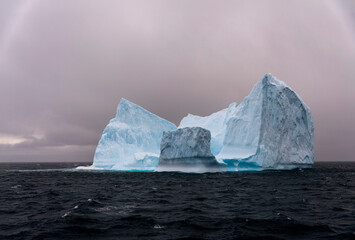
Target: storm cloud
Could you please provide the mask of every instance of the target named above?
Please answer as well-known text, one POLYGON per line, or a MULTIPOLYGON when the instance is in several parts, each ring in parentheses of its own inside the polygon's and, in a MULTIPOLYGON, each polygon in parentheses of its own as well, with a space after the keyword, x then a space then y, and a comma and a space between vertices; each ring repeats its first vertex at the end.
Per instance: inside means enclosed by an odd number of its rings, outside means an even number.
POLYGON ((290 1, 279 0, 265 1, 221 1, 199 0, 146 1, 32 0, 25 1, 2 0, 0 7, 0 161, 92 161, 95 147, 106 124, 115 115, 115 111, 121 97, 125 97, 158 115, 177 124, 188 113, 207 115, 228 106, 232 102, 240 103, 260 78, 269 72, 285 82, 298 93, 312 110, 315 124, 315 161, 351 161, 355 153, 355 5, 353 1, 310 0, 290 1))

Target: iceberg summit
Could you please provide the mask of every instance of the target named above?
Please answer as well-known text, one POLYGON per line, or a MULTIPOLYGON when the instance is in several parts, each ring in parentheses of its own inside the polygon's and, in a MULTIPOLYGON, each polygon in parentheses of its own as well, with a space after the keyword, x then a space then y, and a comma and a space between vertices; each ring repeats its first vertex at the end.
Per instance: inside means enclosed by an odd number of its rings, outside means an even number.
POLYGON ((189 114, 182 119, 178 128, 172 123, 153 114, 139 106, 122 98, 117 110, 116 116, 106 127, 96 149, 93 165, 87 168, 92 169, 133 171, 173 171, 196 172, 237 171, 249 171, 271 169, 287 169, 311 167, 314 161, 313 138, 314 129, 312 115, 310 109, 297 94, 283 82, 270 74, 266 74, 262 79, 257 82, 248 96, 238 105, 234 103, 230 104, 228 108, 204 117, 189 114))

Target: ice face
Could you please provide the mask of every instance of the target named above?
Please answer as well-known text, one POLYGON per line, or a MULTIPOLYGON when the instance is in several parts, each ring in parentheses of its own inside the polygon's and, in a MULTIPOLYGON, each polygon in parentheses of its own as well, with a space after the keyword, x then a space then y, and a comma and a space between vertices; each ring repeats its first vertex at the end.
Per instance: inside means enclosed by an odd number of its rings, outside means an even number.
POLYGON ((118 107, 116 117, 106 126, 96 149, 93 165, 96 168, 118 170, 152 170, 156 169, 159 160, 160 144, 163 132, 164 131, 176 130, 176 126, 170 122, 155 115, 135 104, 127 100, 122 98, 118 107))
POLYGON ((247 158, 255 154, 257 150, 259 141, 260 129, 261 122, 262 100, 262 94, 260 94, 262 90, 262 85, 259 81, 254 87, 248 96, 244 98, 242 102, 236 109, 233 116, 227 121, 225 135, 223 141, 223 148, 217 156, 218 159, 242 159, 247 158))
POLYGON ((235 115, 228 121, 222 149, 216 157, 221 160, 229 164, 229 168, 234 168, 238 170, 247 169, 269 169, 267 168, 279 169, 310 166, 313 162, 314 157, 313 150, 313 121, 311 113, 308 107, 297 94, 284 83, 274 77, 270 74, 266 74, 254 87, 251 92, 236 109, 235 115))
POLYGON ((227 123, 228 121, 235 113, 237 105, 236 103, 231 103, 228 108, 222 110, 212 114, 208 116, 203 117, 189 114, 181 120, 180 124, 178 128, 193 127, 199 127, 207 129, 211 132, 211 151, 215 156, 219 153, 223 145, 227 123))
POLYGON ((220 171, 225 169, 225 165, 219 164, 210 150, 210 144, 211 136, 210 131, 199 127, 191 127, 193 128, 186 127, 174 131, 164 132, 161 143, 160 149, 161 149, 159 161, 159 165, 157 171, 173 171, 196 172, 203 172, 220 171))

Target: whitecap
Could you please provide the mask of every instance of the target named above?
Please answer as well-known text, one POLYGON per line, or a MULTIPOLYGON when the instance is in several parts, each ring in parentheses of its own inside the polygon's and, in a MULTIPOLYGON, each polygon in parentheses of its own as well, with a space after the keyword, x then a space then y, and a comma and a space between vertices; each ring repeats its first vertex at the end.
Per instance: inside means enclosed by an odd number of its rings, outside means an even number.
POLYGON ((62 217, 63 218, 64 218, 70 215, 71 213, 71 211, 69 211, 65 213, 62 217))
POLYGON ((162 226, 158 224, 155 224, 153 228, 156 229, 162 229, 166 227, 164 226, 162 226))

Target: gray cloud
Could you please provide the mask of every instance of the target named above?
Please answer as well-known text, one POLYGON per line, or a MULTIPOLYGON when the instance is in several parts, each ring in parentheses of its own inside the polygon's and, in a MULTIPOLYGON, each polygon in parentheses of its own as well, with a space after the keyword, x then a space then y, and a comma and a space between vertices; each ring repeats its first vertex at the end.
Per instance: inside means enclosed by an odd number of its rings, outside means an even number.
POLYGON ((120 98, 124 97, 177 124, 188 113, 206 115, 223 108, 233 101, 240 103, 263 74, 270 72, 296 90, 311 108, 315 122, 315 142, 316 160, 352 160, 355 152, 352 142, 355 137, 355 67, 355 55, 354 6, 349 0, 337 1, 226 1, 59 1, 20 1, 4 0, 0 9, 0 60, 0 133, 29 139, 24 143, 0 146, 0 161, 91 161, 97 143, 104 127, 113 116, 120 98))

